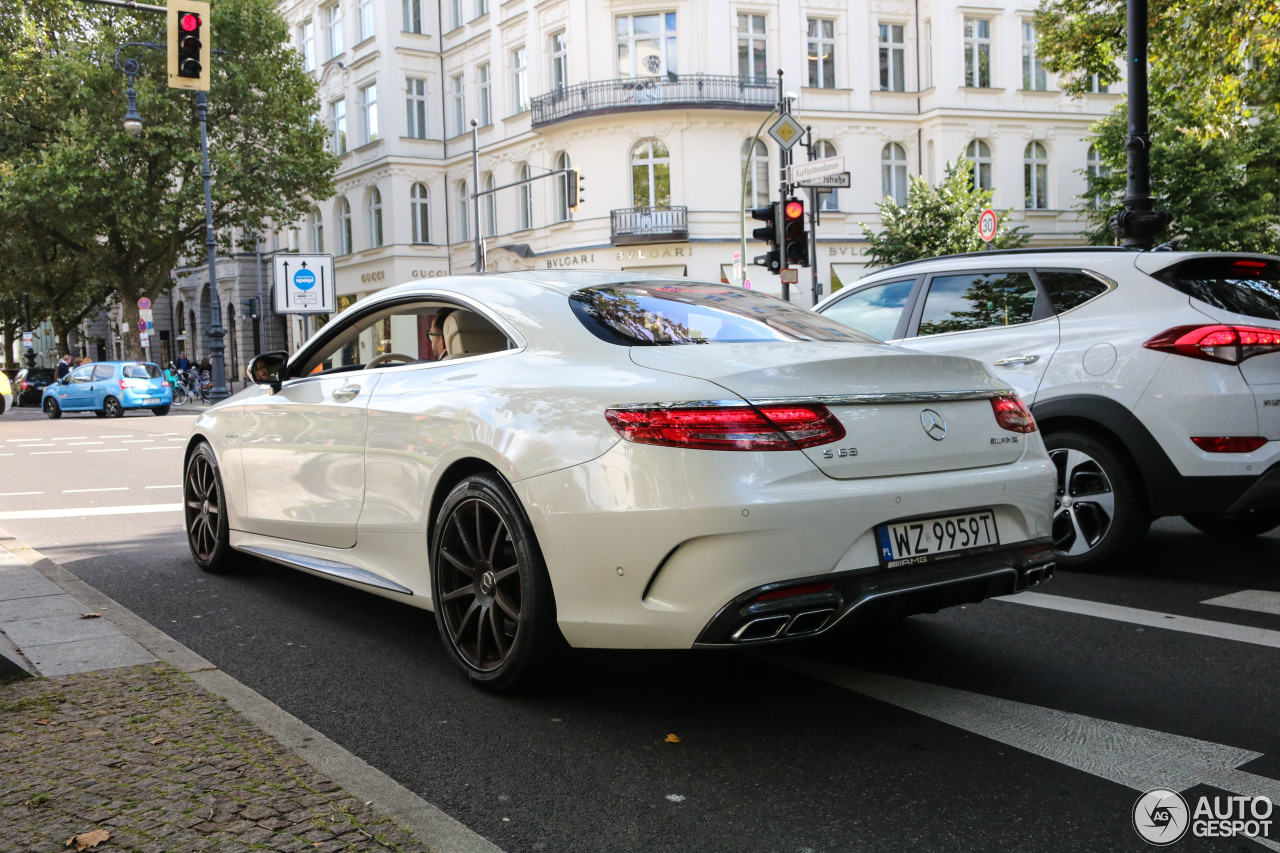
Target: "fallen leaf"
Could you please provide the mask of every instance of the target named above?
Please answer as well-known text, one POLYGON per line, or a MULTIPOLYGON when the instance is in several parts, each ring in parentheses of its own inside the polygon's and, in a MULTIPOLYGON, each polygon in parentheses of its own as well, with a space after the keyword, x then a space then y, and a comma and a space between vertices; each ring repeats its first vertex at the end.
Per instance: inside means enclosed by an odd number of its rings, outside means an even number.
POLYGON ((88 832, 79 834, 72 837, 66 841, 64 846, 69 847, 74 844, 76 851, 81 851, 93 848, 109 838, 111 834, 106 830, 102 829, 99 829, 88 832))
POLYGON ((681 742, 680 738, 674 734, 668 734, 665 739, 665 742, 672 743, 677 743, 681 742))
POLYGON ((98 612, 87 612, 81 614, 79 618, 84 619, 88 619, 99 618, 103 615, 98 612))
POLYGON ((48 718, 43 718, 35 721, 37 725, 48 726, 55 726, 59 723, 48 718))
POLYGON ((151 740, 150 743, 153 745, 157 745, 165 742, 165 736, 160 736, 151 740))

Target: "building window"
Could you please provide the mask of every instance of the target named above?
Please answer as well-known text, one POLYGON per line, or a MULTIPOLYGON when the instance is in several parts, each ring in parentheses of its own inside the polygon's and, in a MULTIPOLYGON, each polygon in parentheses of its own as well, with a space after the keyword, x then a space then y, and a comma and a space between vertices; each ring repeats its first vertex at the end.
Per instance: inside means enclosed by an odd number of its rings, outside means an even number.
POLYGON ((312 211, 310 219, 311 228, 312 248, 315 253, 324 253, 324 238, 323 219, 320 211, 317 209, 312 211))
POLYGON ((758 139, 745 141, 742 148, 741 161, 746 177, 744 201, 749 210, 769 204, 768 153, 766 145, 758 139))
POLYGON ((383 223, 381 193, 375 186, 368 197, 368 225, 370 246, 375 248, 383 245, 383 223))
POLYGON ((488 14, 489 8, 488 0, 476 0, 475 7, 475 16, 478 17, 488 14))
POLYGON ((633 147, 631 159, 632 183, 632 207, 669 207, 671 203, 670 184, 670 165, 668 149, 662 142, 656 139, 643 139, 633 147))
POLYGON ((326 8, 326 22, 328 37, 328 54, 331 59, 341 54, 344 50, 343 29, 343 23, 341 5, 337 3, 326 8))
POLYGON ((520 167, 518 180, 526 182, 519 185, 520 217, 520 230, 527 230, 532 228, 533 219, 532 196, 532 184, 527 182, 531 177, 530 167, 526 164, 520 167))
POLYGON ((1087 203, 1090 208, 1096 209, 1104 206, 1105 199, 1098 189, 1099 181, 1110 176, 1111 171, 1094 146, 1091 145, 1088 150, 1086 159, 1087 203))
POLYGON ((349 202, 344 198, 339 198, 337 205, 337 216, 339 228, 339 254, 345 255, 352 253, 352 231, 351 212, 349 202))
POLYGON ((901 92, 905 90, 905 52, 904 25, 879 24, 879 50, 880 90, 901 92))
POLYGON ((480 126, 487 126, 492 124, 492 102, 490 72, 490 66, 488 62, 477 67, 479 110, 478 122, 480 126))
POLYGON ((304 70, 310 72, 316 70, 316 62, 314 28, 312 20, 307 20, 298 27, 298 49, 302 56, 304 70))
POLYGON ((463 181, 458 184, 458 241, 466 241, 470 239, 470 191, 467 183, 463 181))
POLYGON ((891 143, 882 148, 882 183, 883 195, 899 205, 905 205, 907 198, 907 159, 905 149, 899 143, 891 143))
POLYGON ((549 36, 550 74, 551 92, 562 92, 567 85, 567 46, 566 35, 564 31, 560 31, 549 36))
POLYGON ((932 20, 925 20, 923 24, 923 43, 921 49, 924 80, 923 88, 928 89, 934 86, 933 70, 932 37, 932 20))
MULTIPOLYGON (((818 193, 819 203, 819 209, 823 211, 839 211, 838 189, 820 189, 818 193)), ((830 142, 825 140, 821 140, 814 144, 818 160, 836 157, 837 153, 835 146, 830 142)))
POLYGON ((361 105, 364 137, 362 141, 366 144, 376 141, 379 137, 376 84, 371 84, 360 89, 361 97, 361 105))
POLYGON ((373 0, 357 0, 358 30, 358 40, 361 41, 370 38, 374 35, 374 11, 373 0))
POLYGON ((426 81, 422 79, 407 78, 407 135, 412 138, 425 139, 428 131, 427 116, 426 81))
POLYGON ((451 78, 451 95, 453 119, 453 132, 454 136, 463 134, 466 128, 463 77, 459 75, 451 78))
POLYGON ((403 0, 403 12, 404 30, 408 32, 420 34, 422 30, 421 0, 403 0))
POLYGON ((342 155, 347 151, 347 124, 345 98, 333 102, 331 106, 333 129, 332 148, 335 154, 342 155))
POLYGON ((1044 145, 1038 141, 1033 141, 1027 145, 1024 155, 1024 171, 1025 205, 1026 209, 1048 209, 1048 156, 1044 145))
POLYGON ((462 8, 462 0, 450 0, 450 15, 451 29, 455 29, 462 26, 464 22, 462 8))
POLYGON ((664 74, 676 74, 678 70, 676 12, 667 12, 616 17, 618 77, 658 76, 664 74))
POLYGON ((965 87, 991 88, 990 59, 991 49, 990 20, 965 17, 964 22, 964 39, 965 87))
MULTIPOLYGON (((572 212, 569 208, 568 189, 568 175, 561 174, 556 177, 556 202, 555 209, 556 221, 560 222, 570 220, 572 212)), ((570 159, 566 153, 562 152, 556 156, 555 169, 562 172, 571 168, 570 159)))
POLYGON ((1034 23, 1030 21, 1023 21, 1022 26, 1022 89, 1042 91, 1047 90, 1047 74, 1037 50, 1037 39, 1034 23))
POLYGON ((430 242, 429 217, 429 196, 426 186, 421 183, 415 183, 411 189, 411 208, 412 242, 416 244, 425 244, 430 242))
POLYGON ((521 47, 511 51, 512 86, 512 101, 513 115, 528 111, 527 65, 527 53, 525 48, 521 47))
MULTIPOLYGON (((497 232, 496 193, 488 192, 479 199, 481 206, 481 235, 487 237, 493 237, 497 232)), ((496 183, 492 173, 488 173, 483 180, 483 190, 488 191, 494 190, 496 183)))
POLYGON ((738 75, 740 79, 762 84, 769 82, 769 71, 767 62, 765 16, 761 15, 739 13, 737 17, 738 47, 738 75))
POLYGON ((1101 82, 1100 74, 1094 74, 1089 75, 1088 81, 1087 92, 1095 94, 1109 94, 1109 84, 1101 82))
POLYGON ((975 139, 968 144, 965 155, 972 165, 974 186, 975 190, 992 190, 992 157, 991 150, 987 142, 975 139))
POLYGON ((808 40, 807 44, 808 70, 808 86, 815 88, 835 88, 835 51, 834 20, 809 18, 807 22, 808 40))

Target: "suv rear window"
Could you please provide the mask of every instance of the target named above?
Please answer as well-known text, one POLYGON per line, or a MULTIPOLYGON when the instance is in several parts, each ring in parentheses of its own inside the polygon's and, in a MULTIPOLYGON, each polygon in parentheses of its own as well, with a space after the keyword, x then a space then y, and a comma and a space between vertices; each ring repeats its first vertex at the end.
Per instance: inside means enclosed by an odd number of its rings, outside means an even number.
POLYGON ((123 374, 124 378, 142 379, 152 379, 161 378, 162 375, 160 370, 155 364, 129 364, 123 366, 123 374))
POLYGON ((733 342, 796 341, 879 343, 875 339, 825 317, 773 297, 732 286, 681 281, 649 281, 589 287, 571 294, 571 307, 585 327, 602 340, 624 346, 655 346, 733 342))
POLYGON ((1280 321, 1280 261, 1270 259, 1225 257, 1191 259, 1155 273, 1154 277, 1178 291, 1223 310, 1271 321, 1280 321))

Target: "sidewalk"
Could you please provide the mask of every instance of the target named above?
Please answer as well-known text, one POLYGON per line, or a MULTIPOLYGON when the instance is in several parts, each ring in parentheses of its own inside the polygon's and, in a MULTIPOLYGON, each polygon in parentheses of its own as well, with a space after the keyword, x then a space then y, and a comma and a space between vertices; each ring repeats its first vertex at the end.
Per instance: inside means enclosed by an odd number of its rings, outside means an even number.
POLYGON ((77 849, 155 853, 166 851, 420 851, 500 853, 497 848, 64 570, 0 531, 0 816, 0 850, 39 853, 77 849))

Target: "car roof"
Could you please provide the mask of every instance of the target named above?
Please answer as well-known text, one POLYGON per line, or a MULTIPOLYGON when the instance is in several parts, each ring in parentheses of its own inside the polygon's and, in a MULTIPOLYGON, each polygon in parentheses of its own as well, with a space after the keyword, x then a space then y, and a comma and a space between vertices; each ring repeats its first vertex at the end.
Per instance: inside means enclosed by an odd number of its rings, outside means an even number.
POLYGON ((406 282, 386 288, 378 292, 377 297, 437 291, 464 293, 482 291, 497 282, 517 282, 529 284, 567 295, 587 287, 638 282, 670 282, 684 284, 703 283, 698 280, 634 272, 611 270, 578 269, 574 270, 534 270, 452 276, 406 282))

